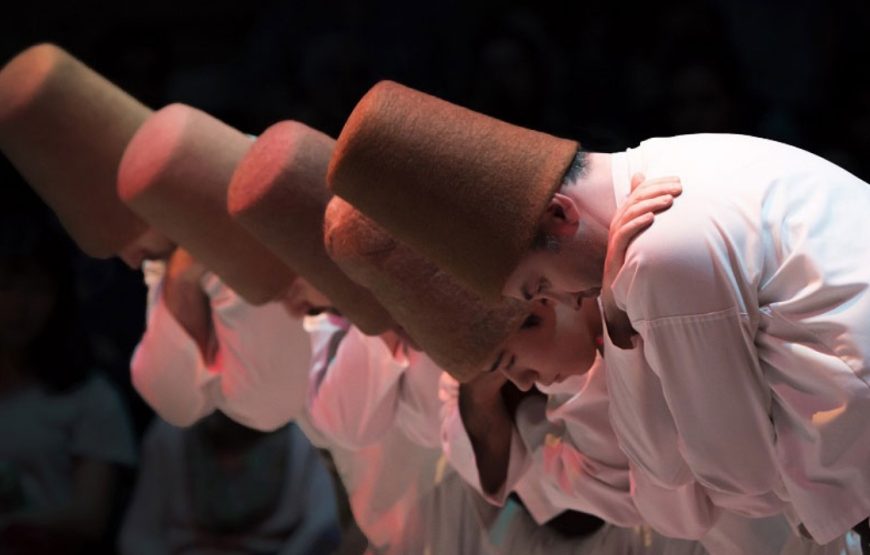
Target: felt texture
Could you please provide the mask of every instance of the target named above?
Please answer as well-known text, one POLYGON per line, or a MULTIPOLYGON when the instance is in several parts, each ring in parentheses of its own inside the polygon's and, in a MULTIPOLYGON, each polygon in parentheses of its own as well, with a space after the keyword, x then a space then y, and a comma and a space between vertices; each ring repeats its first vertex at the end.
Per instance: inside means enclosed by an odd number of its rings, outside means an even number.
POLYGON ((148 226, 118 199, 115 187, 116 172, 124 150, 134 133, 151 113, 149 109, 63 50, 53 44, 40 44, 23 51, 5 65, 0 73, 0 149, 40 197, 49 205, 73 239, 85 253, 100 258, 112 256, 141 235, 148 226))
POLYGON ((325 215, 325 240, 328 252, 349 275, 373 292, 411 339, 443 369, 462 382, 468 381, 491 364, 505 340, 516 331, 529 312, 529 303, 504 298, 493 304, 486 301, 407 245, 393 238, 386 231, 342 199, 335 197, 330 202, 325 215))
POLYGON ((575 155, 578 143, 512 125, 387 80, 376 84, 357 104, 340 134, 327 175, 332 192, 345 199, 392 234, 456 276, 488 300, 498 298, 506 280, 533 241, 539 220, 575 155))
POLYGON ((217 275, 232 289, 252 304, 263 304, 285 293, 295 276, 293 272, 229 216, 226 206, 226 195, 235 167, 252 144, 252 140, 233 128, 205 113, 182 104, 172 104, 154 113, 136 133, 125 152, 119 168, 117 187, 120 198, 153 227, 189 251, 192 256, 217 275))
POLYGON ((332 138, 299 122, 287 121, 275 124, 262 133, 237 166, 229 187, 227 203, 231 216, 288 266, 328 297, 338 310, 367 335, 382 334, 394 325, 391 317, 370 292, 350 279, 326 253, 323 240, 323 213, 332 195, 326 185, 326 170, 335 142, 332 138))

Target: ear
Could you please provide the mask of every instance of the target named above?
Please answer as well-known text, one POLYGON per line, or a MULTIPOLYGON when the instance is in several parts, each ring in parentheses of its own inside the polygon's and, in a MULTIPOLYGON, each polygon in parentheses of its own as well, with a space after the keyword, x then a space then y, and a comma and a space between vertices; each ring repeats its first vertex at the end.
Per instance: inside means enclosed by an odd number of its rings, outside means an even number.
POLYGON ((559 237, 569 237, 574 235, 579 225, 579 210, 574 200, 560 192, 556 192, 550 200, 541 221, 541 228, 545 233, 559 237))

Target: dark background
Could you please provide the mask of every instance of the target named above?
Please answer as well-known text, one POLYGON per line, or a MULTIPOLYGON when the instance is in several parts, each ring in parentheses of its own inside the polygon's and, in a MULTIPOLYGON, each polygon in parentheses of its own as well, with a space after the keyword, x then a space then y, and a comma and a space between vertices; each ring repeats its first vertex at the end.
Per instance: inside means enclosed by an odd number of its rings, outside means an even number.
MULTIPOLYGON (((867 180, 870 176, 870 1, 861 0, 684 0, 550 3, 476 2, 454 0, 386 2, 261 0, 155 1, 142 3, 77 1, 57 2, 4 2, 0 10, 0 63, 34 42, 55 41, 154 109, 171 102, 186 102, 211 113, 243 131, 256 134, 278 120, 296 119, 336 136, 356 101, 375 82, 386 77, 517 124, 580 140, 589 150, 621 150, 649 137, 694 132, 740 132, 779 140, 817 152, 867 180)), ((127 363, 144 325, 144 291, 140 274, 127 270, 119 261, 94 261, 79 255, 80 291, 87 327, 101 367, 124 392, 139 434, 151 415, 130 387, 127 363)), ((5 159, 0 156, 0 217, 34 226, 50 225, 50 218, 5 159)), ((23 228, 4 224, 2 241, 14 241, 23 228)))
MULTIPOLYGON (((791 143, 825 156, 867 180, 870 176, 870 3, 865 0, 664 0, 652 2, 573 2, 569 4, 440 0, 436 2, 388 1, 384 2, 263 0, 155 1, 147 2, 6 2, 0 12, 0 60, 5 61, 23 48, 40 41, 54 41, 155 109, 177 100, 203 109, 253 135, 282 119, 297 119, 336 137, 356 101, 374 83, 387 77, 517 124, 580 140, 589 149, 614 150, 632 146, 647 137, 706 131, 748 133, 791 143)), ((104 366, 129 393, 139 430, 149 417, 129 388, 125 363, 143 327, 143 292, 138 276, 115 262, 82 261, 86 279, 81 288, 89 323, 104 366)), ((38 212, 28 190, 4 159, 2 163, 2 213, 38 212)))

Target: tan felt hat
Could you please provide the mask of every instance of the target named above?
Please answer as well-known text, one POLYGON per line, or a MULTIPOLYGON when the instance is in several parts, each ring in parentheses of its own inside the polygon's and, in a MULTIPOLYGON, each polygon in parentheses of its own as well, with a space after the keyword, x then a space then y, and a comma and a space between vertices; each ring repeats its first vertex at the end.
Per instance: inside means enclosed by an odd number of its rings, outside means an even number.
POLYGON ((329 298, 338 310, 366 334, 379 335, 395 325, 389 314, 366 289, 357 284, 339 269, 326 252, 323 242, 323 213, 332 195, 326 185, 326 171, 335 143, 331 137, 298 122, 287 121, 274 124, 260 136, 237 166, 228 191, 228 206, 231 216, 291 268, 329 298))
POLYGON ((390 81, 383 81, 374 86, 356 106, 340 134, 328 174, 328 182, 335 194, 344 198, 391 233, 455 275, 487 299, 498 298, 506 280, 531 245, 540 218, 576 154, 578 143, 505 123, 390 81))
POLYGON ((235 167, 252 144, 252 139, 204 112, 182 104, 172 104, 158 111, 146 121, 132 139, 121 161, 117 184, 119 196, 138 214, 156 229, 189 251, 191 255, 216 274, 231 288, 252 304, 260 304, 274 299, 285 292, 294 278, 295 274, 230 217, 226 208, 227 189, 235 167))
POLYGON ((115 178, 122 153, 133 134, 151 113, 149 109, 57 46, 41 43, 18 54, 0 72, 0 149, 33 188, 51 208, 80 248, 91 256, 103 258, 111 256, 141 235, 148 227, 116 197, 115 178))
POLYGON ((384 230, 345 201, 336 197, 330 202, 325 215, 325 239, 328 252, 350 276, 370 289, 414 341, 443 369, 460 381, 468 381, 491 364, 505 340, 516 331, 529 311, 528 303, 503 298, 495 305, 488 303, 408 246, 394 239, 384 230))

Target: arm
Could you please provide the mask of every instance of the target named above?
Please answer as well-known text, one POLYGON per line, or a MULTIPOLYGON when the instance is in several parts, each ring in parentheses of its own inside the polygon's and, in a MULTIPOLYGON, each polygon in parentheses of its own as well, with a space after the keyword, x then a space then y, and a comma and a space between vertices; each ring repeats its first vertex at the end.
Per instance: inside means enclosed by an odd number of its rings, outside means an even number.
POLYGON ((136 390, 163 419, 177 426, 188 426, 212 412, 216 408, 210 392, 217 375, 209 371, 199 346, 172 314, 163 296, 165 264, 151 262, 143 266, 148 288, 147 326, 142 338, 136 348, 131 363, 131 379, 136 390))
POLYGON ((270 430, 281 426, 298 415, 304 404, 310 356, 308 337, 300 321, 292 318, 279 302, 252 307, 227 287, 216 276, 189 269, 176 271, 176 278, 154 279, 153 272, 149 279, 149 311, 148 326, 130 364, 135 388, 156 412, 167 421, 178 426, 188 426, 218 408, 236 421, 255 429, 270 430))
POLYGON ((467 482, 493 504, 501 505, 524 473, 529 463, 525 447, 510 419, 500 394, 499 376, 504 380, 503 374, 499 372, 484 376, 476 391, 465 392, 464 399, 460 384, 444 372, 441 377, 440 398, 442 402, 442 444, 445 455, 451 464, 463 478, 467 482), (486 435, 489 423, 493 424, 491 438, 486 435), (491 415, 485 414, 485 407, 496 408, 491 415), (472 397, 485 399, 479 406, 472 397), (471 429, 467 428, 466 419, 471 429))
POLYGON ((549 405, 541 396, 529 396, 517 408, 516 423, 511 436, 511 454, 506 456, 504 450, 489 462, 494 466, 478 467, 486 454, 483 450, 472 447, 471 430, 466 431, 461 419, 456 417, 455 399, 459 396, 457 383, 447 376, 442 381, 442 398, 445 402, 444 423, 445 453, 464 479, 480 491, 484 491, 481 483, 487 470, 493 472, 497 479, 506 475, 497 493, 485 496, 493 503, 502 502, 507 492, 516 491, 538 523, 542 524, 562 510, 569 509, 590 513, 621 526, 634 526, 642 522, 631 496, 627 459, 621 451, 609 422, 608 407, 603 372, 596 366, 597 377, 578 385, 577 394, 551 396, 549 405))
POLYGON ((421 447, 441 450, 440 420, 441 404, 439 397, 439 385, 442 372, 441 368, 424 353, 407 347, 406 351, 409 363, 400 386, 399 401, 395 421, 406 437, 421 447))
POLYGON ((484 493, 488 495, 495 495, 503 489, 507 480, 514 426, 500 391, 506 383, 506 377, 500 372, 491 372, 475 379, 469 383, 459 385, 459 398, 458 405, 463 425, 471 442, 477 465, 480 484, 484 493))
MULTIPOLYGON (((684 211, 679 219, 662 219, 629 247, 625 261, 613 285, 614 300, 626 312, 639 335, 630 351, 639 349, 643 360, 660 383, 662 397, 680 440, 680 450, 694 477, 707 489, 714 504, 758 517, 782 510, 774 492, 779 482, 773 450, 774 439, 769 413, 771 403, 770 392, 764 380, 754 342, 757 318, 751 297, 752 285, 744 280, 734 262, 737 255, 714 219, 684 211)), ((642 375, 623 366, 618 372, 622 378, 642 375)), ((728 229, 732 235, 741 233, 740 229, 728 229)))
POLYGON ((626 313, 616 303, 613 293, 613 284, 624 263, 627 248, 637 236, 652 224, 656 213, 669 209, 675 197, 682 193, 682 186, 679 178, 675 176, 646 180, 643 174, 638 173, 631 177, 631 193, 622 205, 618 207, 609 227, 608 242, 600 295, 600 303, 604 320, 611 342, 623 349, 631 348, 631 339, 636 333, 626 313))
POLYGON ((199 283, 205 273, 205 268, 194 260, 184 249, 177 248, 168 261, 162 291, 165 304, 171 314, 191 339, 193 339, 199 348, 202 356, 206 361, 211 357, 212 326, 209 300, 199 283))
POLYGON ((564 392, 552 393, 547 400, 532 397, 523 401, 517 412, 516 424, 526 445, 530 447, 532 464, 523 482, 534 482, 549 505, 592 514, 619 526, 632 527, 643 523, 633 500, 627 458, 620 448, 610 421, 606 373, 603 361, 599 358, 589 371, 580 379, 572 378, 559 387, 564 392), (576 387, 569 382, 577 380, 576 387))
MULTIPOLYGON (((394 354, 383 340, 376 337, 367 337, 354 327, 350 327, 337 345, 331 345, 332 356, 318 356, 319 366, 313 369, 309 389, 308 405, 311 422, 319 431, 343 447, 351 449, 358 449, 380 439, 395 424, 404 373, 408 366, 408 359, 401 350, 394 354)), ((321 335, 333 336, 335 330, 326 325, 311 331, 312 344, 330 344, 321 335)))
POLYGON ((210 303, 217 354, 209 369, 219 380, 211 392, 214 405, 231 418, 249 427, 265 431, 276 429, 299 416, 305 403, 311 357, 310 340, 302 320, 292 317, 281 302, 272 302, 259 306, 253 306, 240 297, 213 274, 205 274, 200 284, 210 303))
POLYGON ((637 337, 634 349, 626 350, 617 348, 610 340, 605 329, 604 356, 607 366, 607 384, 611 408, 609 412, 613 428, 617 431, 621 447, 630 461, 630 471, 633 487, 632 495, 636 506, 645 520, 661 533, 671 537, 697 539, 706 534, 716 521, 721 511, 712 505, 705 489, 699 485, 683 455, 682 444, 656 374, 649 369, 642 355, 641 340, 637 337))

